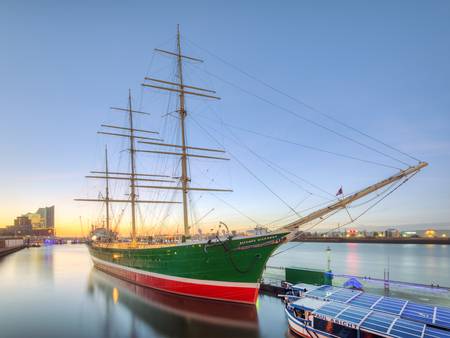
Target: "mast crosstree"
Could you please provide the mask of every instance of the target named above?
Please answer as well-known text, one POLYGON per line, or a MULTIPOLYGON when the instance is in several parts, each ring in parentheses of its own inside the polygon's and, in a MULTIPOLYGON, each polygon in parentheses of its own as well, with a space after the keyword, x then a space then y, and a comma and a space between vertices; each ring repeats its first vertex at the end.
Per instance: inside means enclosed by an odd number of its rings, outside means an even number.
POLYGON ((188 173, 187 165, 189 157, 202 158, 220 160, 230 160, 226 158, 188 153, 188 150, 223 152, 223 150, 198 147, 192 147, 187 145, 187 135, 185 122, 187 115, 185 103, 185 95, 191 95, 214 99, 221 99, 219 97, 204 93, 210 93, 215 94, 215 91, 191 85, 185 85, 183 77, 183 59, 199 62, 203 62, 203 60, 181 54, 181 40, 179 26, 177 24, 177 45, 176 52, 172 52, 159 49, 155 49, 155 51, 176 57, 177 63, 177 72, 178 82, 175 82, 148 77, 144 77, 145 80, 160 84, 175 86, 175 88, 165 86, 143 83, 142 86, 178 93, 179 105, 178 110, 180 123, 181 137, 181 145, 168 144, 153 142, 139 141, 139 143, 160 146, 172 147, 181 149, 181 152, 173 152, 150 150, 137 150, 141 152, 160 154, 175 155, 181 157, 181 175, 180 177, 181 187, 148 186, 142 185, 137 187, 156 189, 165 189, 180 190, 182 193, 184 236, 184 240, 190 236, 188 196, 189 191, 193 190, 200 191, 211 191, 226 192, 232 190, 224 189, 191 188, 189 184, 191 180, 188 173))
POLYGON ((142 133, 159 134, 158 132, 154 131, 139 129, 134 128, 133 113, 149 115, 149 113, 133 110, 132 103, 131 90, 129 90, 128 97, 128 108, 111 107, 111 109, 126 112, 128 113, 128 126, 126 127, 102 124, 101 127, 125 130, 129 132, 128 134, 120 134, 101 131, 97 133, 112 136, 127 137, 129 141, 130 172, 110 172, 108 165, 108 153, 105 146, 105 171, 90 171, 94 174, 104 174, 104 176, 92 175, 85 176, 86 178, 95 179, 105 179, 105 189, 106 193, 104 198, 91 199, 87 198, 81 198, 75 199, 75 201, 92 202, 104 202, 106 205, 106 227, 109 234, 111 230, 109 213, 110 209, 109 203, 113 202, 118 203, 131 203, 131 232, 132 242, 134 243, 137 237, 136 230, 136 207, 138 203, 165 204, 163 203, 174 204, 180 204, 180 202, 159 200, 138 200, 136 192, 136 181, 144 181, 172 183, 176 181, 169 179, 143 178, 141 177, 152 177, 171 178, 167 175, 147 174, 136 173, 136 163, 135 156, 137 151, 135 145, 135 140, 140 139, 162 141, 164 140, 157 138, 152 138, 135 135, 136 132, 142 133), (130 189, 129 199, 114 199, 110 198, 109 189, 109 179, 118 180, 128 180, 130 189), (111 174, 120 176, 109 176, 111 174))

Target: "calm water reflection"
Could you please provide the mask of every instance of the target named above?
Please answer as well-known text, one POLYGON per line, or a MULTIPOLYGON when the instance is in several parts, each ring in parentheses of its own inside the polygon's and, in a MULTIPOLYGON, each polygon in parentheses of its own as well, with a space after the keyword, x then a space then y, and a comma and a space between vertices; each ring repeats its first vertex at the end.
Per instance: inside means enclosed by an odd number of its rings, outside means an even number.
MULTIPOLYGON (((34 338, 69 337, 267 337, 289 337, 282 304, 277 298, 261 295, 256 307, 236 305, 175 296, 136 286, 93 269, 86 246, 81 245, 67 245, 25 249, 0 260, 0 338, 30 337, 34 338)), ((332 267, 335 272, 382 277, 384 268, 390 266, 391 278, 412 282, 433 283, 450 286, 450 246, 432 245, 335 244, 330 244, 332 251, 332 267)), ((326 265, 326 243, 303 243, 284 254, 270 258, 269 265, 297 266, 324 269, 326 265)), ((421 297, 417 301, 438 301, 430 297, 421 297)), ((450 305, 445 298, 439 295, 441 305, 450 305)), ((294 246, 299 243, 287 243, 284 247, 294 246)))
POLYGON ((0 337, 10 338, 17 337, 261 337, 282 337, 286 335, 287 325, 285 321, 282 304, 278 299, 260 295, 257 307, 202 300, 176 296, 137 286, 115 278, 93 269, 86 247, 78 245, 70 246, 54 246, 26 249, 4 258, 0 262, 0 286, 0 337))
POLYGON ((297 266, 309 268, 326 269, 327 265, 327 258, 325 251, 328 245, 331 249, 331 269, 337 274, 350 274, 362 276, 370 276, 376 278, 383 278, 384 269, 389 269, 391 279, 396 280, 427 284, 433 283, 450 287, 450 245, 423 244, 370 244, 348 243, 300 243, 290 242, 279 249, 284 250, 289 247, 294 247, 285 253, 270 258, 268 265, 283 266, 297 266))

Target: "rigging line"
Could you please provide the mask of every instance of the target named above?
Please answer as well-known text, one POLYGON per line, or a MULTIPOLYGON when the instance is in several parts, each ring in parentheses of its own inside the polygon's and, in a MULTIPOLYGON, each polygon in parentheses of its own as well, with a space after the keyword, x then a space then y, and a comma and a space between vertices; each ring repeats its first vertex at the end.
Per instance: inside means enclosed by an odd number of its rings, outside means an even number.
POLYGON ((385 189, 382 192, 375 194, 375 196, 367 200, 355 205, 349 205, 348 208, 351 209, 359 207, 369 203, 377 198, 381 196, 386 192, 390 190, 396 183, 397 182, 393 182, 385 189))
MULTIPOLYGON (((261 224, 246 214, 230 203, 226 201, 220 197, 216 194, 211 192, 206 192, 210 195, 214 197, 231 208, 239 214, 254 223, 258 226, 261 224)), ((210 177, 204 172, 202 174, 210 178, 210 182, 213 182, 214 180, 214 179, 210 177)))
POLYGON ((192 227, 197 226, 197 229, 200 229, 198 225, 199 225, 199 223, 215 210, 215 208, 211 208, 211 209, 196 221, 192 226, 192 227))
MULTIPOLYGON (((294 111, 273 102, 244 88, 234 84, 227 80, 204 69, 203 71, 225 83, 240 90, 245 93, 249 95, 253 96, 266 103, 272 106, 280 109, 302 120, 325 130, 336 135, 355 143, 372 151, 389 158, 393 160, 403 164, 409 167, 410 164, 381 151, 371 146, 365 144, 351 137, 345 135, 328 127, 306 117, 294 111)), ((193 66, 198 68, 197 66, 193 65, 193 66)))
MULTIPOLYGON (((393 182, 385 189, 380 193, 376 194, 376 195, 368 200, 361 203, 357 205, 353 205, 347 207, 349 208, 354 208, 362 206, 376 199, 381 196, 393 187, 396 183, 397 182, 393 182)), ((334 201, 335 200, 328 200, 330 201, 323 202, 314 206, 298 211, 301 213, 303 213, 309 210, 315 209, 324 205, 326 205, 334 201)), ((266 223, 266 226, 272 227, 276 226, 276 223, 294 216, 295 215, 289 214, 291 215, 286 216, 276 219, 272 222, 266 223)))
MULTIPOLYGON (((235 156, 230 152, 229 151, 230 156, 239 164, 252 176, 259 182, 264 186, 287 207, 300 217, 294 209, 282 198, 265 183, 255 174, 246 166, 235 156)), ((220 146, 223 148, 223 145, 210 133, 200 125, 196 119, 191 116, 192 121, 193 121, 206 133, 220 146)))
MULTIPOLYGON (((277 225, 273 224, 281 220, 294 216, 292 213, 291 215, 280 218, 270 222, 268 222, 262 225, 263 226, 268 227, 268 228, 276 226, 277 225)), ((300 207, 304 202, 312 196, 313 195, 306 195, 294 208, 296 209, 300 207)))
MULTIPOLYGON (((307 149, 316 151, 326 153, 340 157, 346 158, 375 165, 394 169, 401 170, 401 168, 396 167, 386 164, 374 161, 363 159, 353 156, 335 152, 328 150, 288 140, 275 136, 265 134, 260 132, 237 126, 224 122, 220 122, 229 127, 257 135, 263 137, 275 140, 280 142, 294 145, 302 147, 307 149)), ((215 122, 214 120, 200 114, 195 114, 200 117, 215 122)))
MULTIPOLYGON (((311 229, 337 213, 342 210, 340 210, 338 209, 331 214, 326 217, 323 218, 318 222, 310 228, 305 230, 305 231, 309 231, 311 229)), ((293 246, 285 249, 272 255, 272 257, 283 253, 287 251, 297 247, 300 245, 306 243, 304 242, 300 242, 293 246)), ((301 237, 301 235, 305 232, 303 231, 299 233, 295 236, 294 237, 291 241, 301 237)))
MULTIPOLYGON (((276 226, 275 223, 285 220, 295 215, 293 214, 288 214, 288 215, 274 220, 265 224, 265 226, 267 226, 271 227, 276 226)), ((336 201, 333 199, 318 204, 305 209, 303 209, 298 212, 303 213, 306 211, 317 208, 324 205, 331 204, 329 203, 336 201)))
POLYGON ((297 98, 289 94, 278 89, 266 82, 257 78, 253 75, 246 71, 236 66, 225 60, 221 57, 217 55, 198 45, 189 39, 185 37, 186 40, 191 43, 198 48, 202 49, 212 56, 216 58, 225 64, 250 78, 259 83, 286 97, 323 116, 335 122, 368 138, 383 145, 388 148, 397 152, 413 160, 420 162, 420 160, 413 156, 397 148, 390 145, 385 142, 366 133, 348 124, 343 122, 328 114, 297 98))
MULTIPOLYGON (((337 229, 348 225, 355 222, 369 211, 394 192, 404 184, 411 178, 417 174, 417 172, 416 172, 411 175, 405 178, 405 179, 395 186, 391 187, 390 191, 387 190, 378 196, 382 197, 381 198, 361 213, 355 218, 351 221, 343 224, 334 229, 330 229, 327 233, 328 233, 337 229)), ((308 231, 318 225, 320 222, 305 230, 308 231)), ((331 214, 330 216, 331 216, 335 214, 331 214)), ((326 219, 329 217, 325 218, 326 219)))
POLYGON ((225 204, 231 208, 242 216, 246 218, 257 225, 258 226, 261 224, 256 221, 256 220, 247 215, 243 212, 234 206, 230 203, 219 197, 215 194, 211 193, 208 193, 225 204))
POLYGON ((233 141, 237 144, 245 148, 246 149, 260 160, 270 168, 276 172, 287 180, 291 183, 295 185, 302 190, 308 193, 309 194, 313 195, 313 193, 306 189, 302 186, 288 177, 283 173, 280 170, 288 171, 278 165, 278 169, 274 167, 274 166, 271 161, 258 154, 249 147, 242 141, 232 132, 230 130, 231 135, 238 141, 233 141))
MULTIPOLYGON (((269 167, 290 182, 309 194, 317 196, 323 198, 325 197, 313 193, 308 190, 296 182, 292 180, 280 171, 284 171, 289 174, 295 177, 309 185, 325 193, 326 194, 334 197, 334 195, 301 177, 284 168, 277 164, 258 154, 249 147, 243 142, 229 129, 229 133, 237 140, 231 140, 240 146, 245 148, 269 167), (273 167, 279 168, 277 169, 273 167), (235 141, 238 140, 239 142, 235 141)), ((225 138, 225 135, 213 127, 209 127, 214 130, 225 138)))

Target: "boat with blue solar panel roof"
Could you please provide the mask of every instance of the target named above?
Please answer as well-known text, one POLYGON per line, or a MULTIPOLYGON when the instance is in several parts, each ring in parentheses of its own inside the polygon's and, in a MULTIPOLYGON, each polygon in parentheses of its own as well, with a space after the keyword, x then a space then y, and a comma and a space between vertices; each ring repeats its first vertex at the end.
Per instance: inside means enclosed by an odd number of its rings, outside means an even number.
POLYGON ((402 299, 371 294, 358 290, 348 289, 326 285, 320 286, 315 286, 304 284, 299 284, 291 287, 285 298, 287 304, 285 310, 290 330, 301 337, 332 337, 365 338, 390 337, 403 338, 450 338, 450 308, 421 304, 402 299))

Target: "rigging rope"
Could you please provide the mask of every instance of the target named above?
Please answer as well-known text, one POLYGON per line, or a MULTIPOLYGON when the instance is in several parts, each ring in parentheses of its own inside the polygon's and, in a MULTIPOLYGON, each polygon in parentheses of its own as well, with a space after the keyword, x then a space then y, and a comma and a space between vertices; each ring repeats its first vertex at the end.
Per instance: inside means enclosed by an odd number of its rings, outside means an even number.
MULTIPOLYGON (((392 186, 381 193, 377 197, 381 196, 381 198, 361 213, 355 218, 349 222, 345 223, 334 228, 330 229, 323 234, 327 234, 333 231, 335 231, 350 224, 355 222, 373 208, 390 195, 404 184, 411 178, 417 174, 417 172, 413 173, 413 174, 406 178, 393 188, 392 186), (388 190, 392 188, 392 190, 388 191, 388 190), (384 192, 386 194, 383 196, 384 192)), ((312 229, 330 217, 334 215, 343 209, 341 209, 323 218, 318 222, 302 232, 295 236, 292 240, 299 238, 304 234, 304 231, 308 231, 312 229)), ((272 257, 280 254, 299 246, 305 242, 302 242, 297 244, 282 251, 276 253, 272 255, 272 257)))
MULTIPOLYGON (((402 169, 394 166, 366 159, 362 159, 357 157, 328 150, 309 145, 304 144, 293 141, 288 140, 275 136, 262 133, 261 132, 252 130, 220 121, 220 123, 228 127, 239 130, 249 133, 254 134, 258 136, 267 138, 272 139, 279 142, 290 144, 302 147, 307 149, 330 154, 336 156, 354 160, 393 169, 401 170, 402 169)), ((212 122, 218 122, 211 119, 200 114, 195 114, 202 118, 210 120, 212 122)))
POLYGON ((295 97, 289 94, 278 89, 266 82, 258 78, 246 71, 238 67, 227 61, 221 57, 198 45, 191 40, 185 37, 186 40, 198 48, 203 50, 223 63, 234 69, 239 72, 245 75, 251 79, 276 92, 302 105, 310 110, 319 114, 337 123, 366 137, 376 142, 409 158, 418 162, 420 162, 420 160, 405 152, 398 149, 366 133, 361 130, 341 121, 330 115, 295 97))
MULTIPOLYGON (((287 207, 297 215, 297 211, 294 209, 280 196, 263 181, 235 156, 230 152, 228 152, 233 159, 240 165, 252 176, 268 190, 287 207)), ((191 119, 207 134, 220 146, 223 148, 225 147, 210 133, 200 125, 196 119, 191 116, 191 119)))
MULTIPOLYGON (((372 151, 389 158, 400 163, 409 167, 411 165, 404 161, 394 157, 371 146, 365 144, 351 137, 345 135, 326 126, 319 123, 296 112, 271 101, 265 98, 233 83, 223 78, 204 69, 203 70, 204 72, 231 86, 268 104, 275 107, 280 109, 302 120, 325 130, 336 135, 348 140, 372 151)), ((194 64, 193 67, 199 68, 194 64)))

